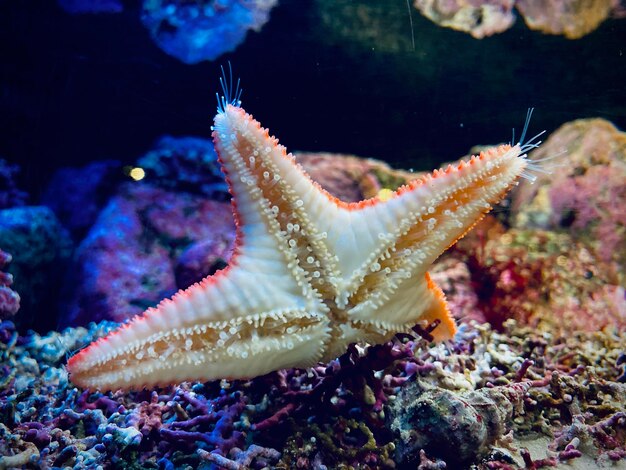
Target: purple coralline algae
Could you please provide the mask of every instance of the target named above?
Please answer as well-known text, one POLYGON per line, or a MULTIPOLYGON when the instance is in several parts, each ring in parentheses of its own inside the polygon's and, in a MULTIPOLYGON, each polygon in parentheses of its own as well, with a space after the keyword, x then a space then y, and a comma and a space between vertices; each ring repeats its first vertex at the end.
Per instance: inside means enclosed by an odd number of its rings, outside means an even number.
POLYGON ((230 231, 221 235, 217 234, 212 239, 207 239, 194 243, 182 252, 178 258, 174 267, 176 284, 179 289, 186 288, 221 269, 225 268, 232 252, 234 248, 234 236, 230 231))
POLYGON ((28 197, 27 193, 18 189, 15 179, 19 171, 18 166, 9 164, 8 162, 0 158, 0 209, 22 206, 26 203, 28 197))
POLYGON ((141 18, 143 23, 158 46, 168 54, 188 64, 193 64, 207 60, 214 60, 224 53, 233 51, 245 38, 248 30, 259 31, 268 20, 270 11, 278 0, 205 0, 194 2, 175 0, 144 0, 141 18))
POLYGON ((20 295, 10 288, 13 283, 13 275, 2 270, 11 262, 12 258, 10 254, 0 250, 0 321, 7 319, 15 315, 19 309, 20 305, 20 295))
POLYGON ((90 320, 110 319, 117 321, 123 321, 137 314, 178 290, 175 278, 175 264, 177 259, 191 243, 201 240, 212 240, 221 244, 225 234, 234 234, 234 224, 228 203, 208 200, 203 197, 181 192, 173 192, 151 186, 146 183, 125 183, 102 212, 87 236, 76 250, 76 269, 69 284, 76 284, 73 298, 68 307, 65 320, 66 324, 83 324, 90 320))

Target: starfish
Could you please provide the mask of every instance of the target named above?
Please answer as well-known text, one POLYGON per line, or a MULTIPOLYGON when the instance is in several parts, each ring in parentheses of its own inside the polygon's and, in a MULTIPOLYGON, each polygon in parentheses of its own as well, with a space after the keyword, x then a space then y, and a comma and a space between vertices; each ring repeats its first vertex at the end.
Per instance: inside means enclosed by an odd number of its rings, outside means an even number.
POLYGON ((312 181, 283 146, 242 107, 237 91, 232 99, 227 90, 218 101, 218 112, 214 119, 213 138, 232 196, 232 205, 237 229, 236 244, 230 263, 226 268, 164 301, 73 356, 67 366, 72 382, 83 387, 103 390, 128 389, 170 384, 191 380, 237 379, 250 378, 285 368, 305 368, 341 355, 351 343, 383 343, 398 333, 411 333, 411 327, 437 324, 431 334, 436 342, 454 337, 455 324, 440 288, 431 279, 427 271, 436 258, 464 234, 501 199, 530 164, 525 152, 539 144, 500 145, 462 162, 413 181, 387 196, 349 204, 338 200, 312 181))

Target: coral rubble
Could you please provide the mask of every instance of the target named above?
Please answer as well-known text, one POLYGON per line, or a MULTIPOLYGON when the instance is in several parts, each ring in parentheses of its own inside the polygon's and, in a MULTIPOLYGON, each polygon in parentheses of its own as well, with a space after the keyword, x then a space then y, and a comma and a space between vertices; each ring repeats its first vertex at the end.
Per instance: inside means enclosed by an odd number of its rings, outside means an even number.
POLYGON ((68 381, 63 365, 67 354, 110 330, 115 325, 105 323, 58 333, 18 335, 10 321, 0 326, 0 358, 4 373, 0 389, 0 441, 5 467, 22 460, 36 466, 111 466, 133 459, 146 468, 174 468, 211 462, 227 468, 321 468, 394 468, 394 462, 438 462, 479 464, 477 468, 523 468, 525 461, 558 463, 577 459, 613 462, 626 458, 623 435, 626 431, 626 385, 618 381, 621 372, 617 363, 626 340, 624 333, 580 333, 566 337, 537 331, 510 320, 505 323, 503 333, 494 332, 488 325, 470 322, 462 327, 454 345, 429 348, 426 340, 406 339, 365 349, 354 347, 338 360, 306 370, 284 370, 248 381, 186 383, 164 389, 127 393, 101 393, 76 390, 68 381), (541 453, 526 451, 529 441, 543 435, 546 443, 541 453), (443 447, 454 441, 458 453, 452 457, 443 447), (413 431, 401 431, 395 423, 413 423, 413 431), (415 434, 431 427, 440 431, 415 434), (482 416, 479 424, 469 418, 482 416))

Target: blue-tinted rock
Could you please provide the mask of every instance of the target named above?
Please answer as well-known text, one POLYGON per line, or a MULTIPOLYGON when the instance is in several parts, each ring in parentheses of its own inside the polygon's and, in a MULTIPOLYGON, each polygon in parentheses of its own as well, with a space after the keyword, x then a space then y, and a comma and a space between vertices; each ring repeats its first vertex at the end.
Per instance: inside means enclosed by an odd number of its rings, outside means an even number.
MULTIPOLYGON (((62 325, 79 325, 104 319, 124 321, 173 294, 178 288, 175 277, 175 267, 180 255, 190 246, 201 240, 209 244, 209 252, 222 253, 234 237, 235 230, 230 204, 224 201, 228 192, 212 145, 209 141, 193 138, 163 138, 156 148, 138 161, 137 166, 145 169, 145 177, 139 180, 123 183, 101 212, 85 238, 76 250, 75 264, 66 283, 71 294, 63 312, 62 325)), ((190 283, 202 280, 203 267, 196 267, 197 278, 186 276, 190 283)))
POLYGON ((213 144, 210 140, 192 137, 177 137, 165 136, 156 143, 154 149, 138 160, 137 165, 145 170, 146 175, 144 181, 165 189, 188 192, 194 194, 203 195, 212 199, 221 200, 229 200, 230 196, 213 144))
POLYGON ((207 60, 213 60, 226 52, 233 51, 245 38, 248 30, 259 31, 268 19, 271 8, 276 4, 276 0, 251 0, 243 2, 239 0, 202 0, 194 2, 188 2, 181 0, 144 0, 143 4, 142 21, 159 47, 167 53, 188 64, 192 64, 207 60))
POLYGON ((16 208, 0 210, 0 249, 12 254, 12 262, 9 266, 9 270, 13 276, 12 288, 21 296, 21 306, 15 321, 20 329, 31 328, 43 331, 56 326, 57 306, 62 277, 72 252, 72 243, 69 235, 52 211, 48 207, 38 206, 27 206, 16 208))
POLYGON ((120 181, 122 175, 120 161, 101 161, 92 163, 81 168, 62 168, 54 174, 43 195, 42 199, 46 205, 52 209, 65 227, 69 229, 75 240, 80 240, 95 220, 99 212, 106 203, 116 186, 120 181))

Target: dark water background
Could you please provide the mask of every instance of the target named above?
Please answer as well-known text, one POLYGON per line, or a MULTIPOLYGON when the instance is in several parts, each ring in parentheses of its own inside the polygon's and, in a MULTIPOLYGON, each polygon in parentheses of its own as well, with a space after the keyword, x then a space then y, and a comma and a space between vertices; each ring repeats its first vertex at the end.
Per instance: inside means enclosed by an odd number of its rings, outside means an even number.
POLYGON ((244 45, 215 61, 189 66, 165 54, 154 44, 139 19, 140 6, 127 4, 123 14, 73 16, 62 11, 53 1, 0 1, 0 52, 2 56, 0 107, 0 156, 23 166, 22 184, 36 196, 53 171, 60 166, 81 165, 94 160, 114 158, 131 164, 162 134, 208 136, 218 88, 219 65, 231 61, 244 86, 243 105, 291 150, 333 151, 380 158, 402 168, 428 169, 464 154, 472 145, 509 141, 511 126, 521 126, 527 107, 537 107, 532 129, 552 131, 568 120, 597 116, 607 118, 622 128, 626 127, 626 20, 609 20, 589 36, 573 41, 528 30, 520 17, 509 31, 483 40, 434 25, 412 8, 413 32, 405 0, 350 1, 346 0, 283 0, 271 13, 270 20, 260 33, 249 33, 244 45))

